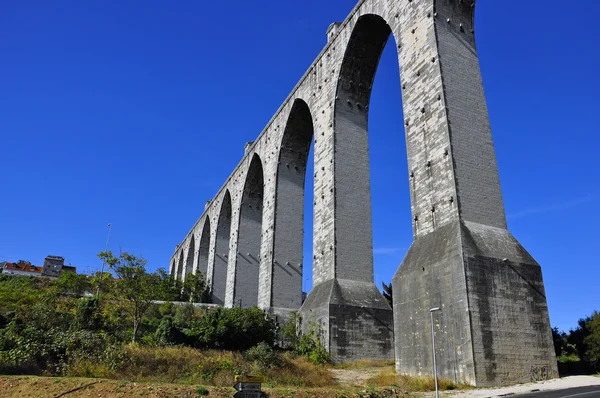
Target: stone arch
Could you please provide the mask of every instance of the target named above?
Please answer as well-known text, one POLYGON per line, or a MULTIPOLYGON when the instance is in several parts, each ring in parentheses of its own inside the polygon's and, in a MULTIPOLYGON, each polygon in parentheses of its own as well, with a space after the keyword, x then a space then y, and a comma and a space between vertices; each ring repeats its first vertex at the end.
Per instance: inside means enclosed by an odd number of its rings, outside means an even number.
POLYGON ((206 280, 208 277, 207 273, 208 267, 210 243, 210 221, 209 217, 206 217, 202 231, 199 240, 199 245, 197 267, 197 272, 201 273, 206 280))
POLYGON ((234 288, 234 305, 247 308, 258 305, 258 296, 261 238, 262 230, 264 187, 264 178, 262 161, 256 152, 252 157, 247 173, 242 196, 239 215, 238 238, 234 288))
POLYGON ((221 207, 217 222, 217 226, 215 238, 215 244, 214 263, 212 279, 212 303, 224 305, 225 299, 227 282, 228 260, 230 253, 230 241, 232 218, 232 204, 230 192, 226 190, 221 203, 221 207))
POLYGON ((177 272, 176 279, 182 281, 183 279, 183 270, 184 266, 183 261, 183 249, 181 249, 179 253, 179 256, 177 268, 177 272))
POLYGON ((192 233, 185 263, 185 270, 184 279, 189 274, 193 273, 193 268, 195 252, 195 239, 193 234, 192 233))
POLYGON ((370 182, 370 166, 368 144, 368 115, 372 86, 381 56, 392 31, 390 27, 382 17, 374 14, 365 14, 358 18, 345 51, 337 84, 334 114, 334 142, 335 218, 335 234, 336 238, 335 253, 336 276, 373 283, 373 265, 372 220, 370 182))
POLYGON ((296 309, 302 305, 302 277, 303 255, 304 221, 304 203, 306 171, 310 147, 314 134, 313 121, 309 106, 301 99, 296 99, 293 104, 283 135, 280 147, 277 171, 275 208, 273 269, 271 307, 279 308, 296 309))

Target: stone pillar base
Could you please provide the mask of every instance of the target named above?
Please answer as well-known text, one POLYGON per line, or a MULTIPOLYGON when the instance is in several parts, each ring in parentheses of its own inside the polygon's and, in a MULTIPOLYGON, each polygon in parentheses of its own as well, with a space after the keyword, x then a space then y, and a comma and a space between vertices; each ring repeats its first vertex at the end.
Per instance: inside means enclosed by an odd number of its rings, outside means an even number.
POLYGON ((438 372, 442 377, 478 386, 496 386, 550 379, 558 376, 547 306, 540 266, 507 230, 468 222, 455 222, 439 228, 432 233, 417 238, 409 250, 393 280, 396 368, 399 373, 414 375, 431 375, 433 370, 430 308, 438 307, 442 309, 433 313, 435 331, 438 372))
POLYGON ((332 279, 314 287, 299 311, 302 317, 302 333, 307 333, 311 330, 317 330, 320 334, 321 341, 330 353, 334 362, 353 362, 366 359, 371 360, 386 360, 393 359, 393 316, 392 311, 383 296, 371 282, 362 282, 340 279, 332 279))

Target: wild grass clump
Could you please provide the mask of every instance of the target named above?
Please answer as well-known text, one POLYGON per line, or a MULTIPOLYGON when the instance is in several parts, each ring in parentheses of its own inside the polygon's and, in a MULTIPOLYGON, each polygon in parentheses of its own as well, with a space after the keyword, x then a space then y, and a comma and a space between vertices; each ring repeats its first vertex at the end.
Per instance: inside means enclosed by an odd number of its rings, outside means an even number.
POLYGON ((80 360, 72 364, 67 373, 71 377, 95 377, 130 380, 140 382, 156 382, 229 387, 234 383, 234 376, 240 374, 264 376, 266 383, 276 386, 315 387, 335 386, 336 382, 326 368, 315 365, 306 358, 270 350, 269 347, 259 346, 252 349, 243 354, 238 352, 211 350, 199 350, 187 347, 152 347, 137 345, 128 345, 123 348, 121 360, 114 368, 95 361, 80 360), (266 360, 263 354, 267 355, 266 360))
POLYGON ((342 363, 334 365, 334 368, 339 369, 345 369, 366 368, 375 368, 390 367, 395 365, 395 360, 358 360, 360 361, 352 362, 342 363))
MULTIPOLYGON (((379 374, 367 380, 365 384, 379 387, 394 386, 404 391, 413 392, 422 392, 435 391, 435 381, 433 377, 426 377, 403 375, 395 374, 394 368, 379 374)), ((468 386, 460 384, 455 384, 450 380, 442 378, 438 378, 438 384, 440 391, 463 389, 470 387, 468 386)))
POLYGON ((327 368, 322 366, 317 365, 309 358, 301 356, 296 356, 291 353, 285 353, 281 355, 283 362, 282 367, 272 368, 265 373, 266 381, 276 386, 315 387, 332 387, 338 385, 327 368))

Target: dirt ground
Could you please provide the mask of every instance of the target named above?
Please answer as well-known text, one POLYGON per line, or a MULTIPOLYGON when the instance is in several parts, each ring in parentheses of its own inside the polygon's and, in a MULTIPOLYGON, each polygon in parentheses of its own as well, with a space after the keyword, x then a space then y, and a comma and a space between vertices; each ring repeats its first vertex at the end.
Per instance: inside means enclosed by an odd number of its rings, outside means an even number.
MULTIPOLYGON (((57 398, 61 397, 74 398, 100 398, 145 397, 154 398, 177 397, 181 398, 194 397, 232 397, 236 391, 231 387, 219 387, 148 383, 100 379, 12 376, 0 376, 0 398, 10 397, 23 398, 57 398)), ((388 398, 401 396, 407 398, 433 398, 433 393, 414 393, 409 394, 394 387, 374 388, 365 386, 365 381, 386 368, 369 368, 331 369, 340 387, 314 389, 306 388, 268 388, 263 383, 263 391, 267 392, 269 398, 388 398)), ((591 376, 576 376, 536 383, 532 383, 498 389, 477 389, 465 391, 448 391, 441 394, 444 398, 477 398, 492 397, 538 390, 552 390, 587 385, 600 385, 600 378, 591 376)))
MULTIPOLYGON (((144 383, 140 383, 112 380, 106 380, 75 378, 14 377, 0 377, 0 397, 38 398, 53 397, 68 397, 95 398, 104 397, 108 398, 137 396, 152 397, 195 397, 203 395, 196 392, 197 386, 164 385, 144 383)), ((210 388, 210 396, 219 397, 230 397, 235 390, 224 388, 210 388)))
MULTIPOLYGON (((57 398, 61 397, 76 398, 100 398, 143 397, 154 398, 177 397, 181 398, 206 396, 211 397, 232 397, 236 391, 232 388, 222 387, 185 386, 173 384, 139 383, 125 381, 76 378, 35 377, 13 376, 0 376, 0 398, 16 397, 21 398, 57 398)), ((393 388, 373 388, 340 386, 335 388, 310 389, 306 388, 263 388, 270 398, 303 398, 307 397, 324 398, 396 397, 405 394, 393 388)), ((357 380, 366 380, 370 375, 363 375, 361 370, 353 369, 341 369, 335 372, 342 383, 356 385, 360 384, 357 380)))
POLYGON ((334 378, 341 386, 348 387, 361 387, 366 386, 366 381, 382 372, 386 368, 362 368, 360 369, 332 369, 331 372, 334 378))

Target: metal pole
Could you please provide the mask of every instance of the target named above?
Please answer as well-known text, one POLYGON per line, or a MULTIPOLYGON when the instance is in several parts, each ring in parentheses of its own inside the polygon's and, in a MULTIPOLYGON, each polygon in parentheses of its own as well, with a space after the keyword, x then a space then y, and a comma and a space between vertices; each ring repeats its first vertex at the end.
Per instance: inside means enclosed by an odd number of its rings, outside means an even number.
POLYGON ((435 335, 433 317, 433 313, 434 311, 438 311, 441 309, 437 307, 435 308, 431 308, 430 311, 431 322, 432 338, 432 344, 433 362, 433 366, 434 376, 435 386, 436 398, 439 398, 439 392, 437 374, 436 354, 435 345, 435 335))
MULTIPOLYGON (((98 284, 97 292, 96 293, 96 297, 98 297, 100 292, 100 286, 102 282, 104 272, 104 268, 105 262, 103 258, 100 276, 100 280, 98 284)), ((108 234, 104 252, 107 252, 108 248, 108 247, 112 225, 110 222, 108 225, 109 229, 108 230, 108 234)))

